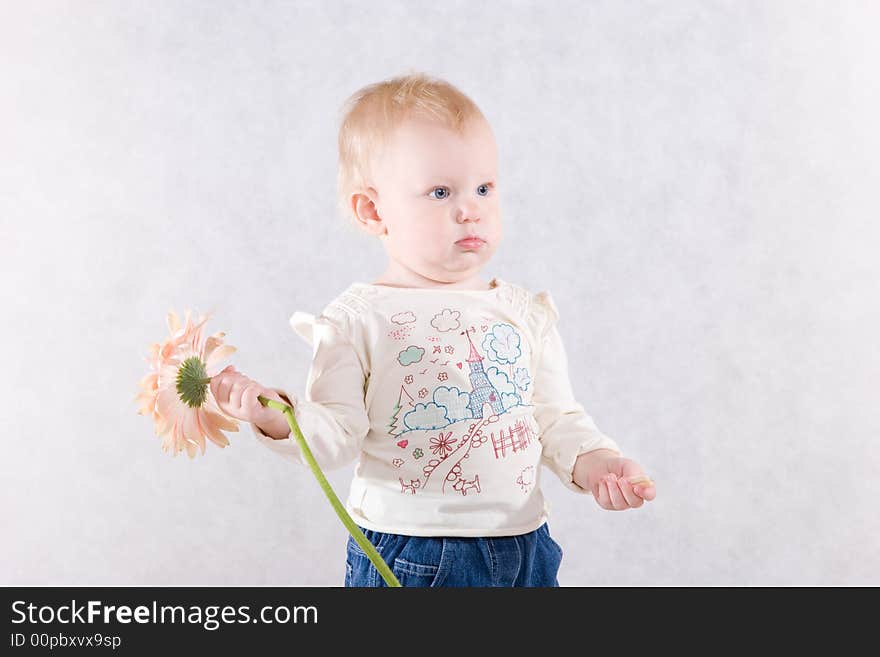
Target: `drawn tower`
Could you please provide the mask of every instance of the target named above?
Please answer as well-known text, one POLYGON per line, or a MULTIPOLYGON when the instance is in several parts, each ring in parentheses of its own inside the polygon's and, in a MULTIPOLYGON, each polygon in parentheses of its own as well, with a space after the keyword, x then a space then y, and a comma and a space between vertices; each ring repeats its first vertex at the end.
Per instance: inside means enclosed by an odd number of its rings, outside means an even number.
POLYGON ((472 388, 468 405, 474 418, 483 418, 483 405, 487 402, 491 404, 494 414, 499 415, 504 412, 501 395, 490 382, 483 368, 483 359, 478 353, 470 337, 470 329, 461 332, 467 336, 470 346, 470 354, 467 360, 470 370, 469 378, 472 388))

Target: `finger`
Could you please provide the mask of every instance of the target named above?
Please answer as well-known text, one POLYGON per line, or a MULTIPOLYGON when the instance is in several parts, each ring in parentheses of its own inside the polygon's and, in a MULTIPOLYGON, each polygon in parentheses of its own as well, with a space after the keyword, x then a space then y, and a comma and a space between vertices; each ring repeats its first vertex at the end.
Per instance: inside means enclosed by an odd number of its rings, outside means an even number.
POLYGON ((212 376, 209 384, 209 388, 215 399, 218 397, 218 391, 220 383, 222 382, 223 376, 222 370, 213 376, 212 376))
POLYGON ((626 479, 618 479, 617 483, 621 491, 627 505, 632 508, 639 508, 645 501, 635 493, 634 488, 626 479))
POLYGON ((607 483, 604 479, 599 481, 598 486, 598 496, 597 500, 600 506, 605 509, 612 509, 612 507, 607 483))
MULTIPOLYGON (((228 401, 228 392, 231 381, 229 374, 221 374, 216 377, 217 380, 216 385, 213 390, 215 398, 218 404, 225 405, 228 401)), ((212 378, 212 385, 214 384, 214 380, 212 378)))
POLYGON ((621 510, 627 508, 627 505, 617 482, 617 478, 612 475, 608 475, 606 479, 613 508, 616 510, 621 510))
POLYGON ((210 385, 212 392, 217 389, 222 382, 227 378, 232 366, 230 365, 225 368, 221 370, 211 377, 210 385))
POLYGON ((652 501, 656 496, 656 487, 652 484, 649 486, 636 486, 635 491, 638 495, 646 501, 652 501))
POLYGON ((259 400, 258 397, 263 394, 261 385, 257 382, 251 381, 245 388, 242 395, 242 400, 243 406, 253 415, 255 415, 263 413, 265 408, 259 400))
POLYGON ((230 403, 241 410, 242 407, 242 398, 244 390, 248 383, 247 378, 240 374, 236 376, 230 390, 230 403))
POLYGON ((248 381, 244 386, 242 392, 242 406, 249 409, 254 409, 255 405, 259 406, 259 403, 256 398, 258 397, 259 386, 256 382, 248 381))
POLYGON ((625 477, 626 480, 633 485, 640 485, 645 486, 649 485, 653 483, 650 477, 643 473, 639 474, 625 477))

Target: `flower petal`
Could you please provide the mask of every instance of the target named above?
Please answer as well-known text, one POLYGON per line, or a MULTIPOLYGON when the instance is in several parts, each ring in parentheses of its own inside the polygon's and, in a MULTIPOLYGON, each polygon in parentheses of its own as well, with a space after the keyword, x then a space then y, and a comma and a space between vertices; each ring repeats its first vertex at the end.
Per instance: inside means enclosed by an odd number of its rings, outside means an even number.
POLYGON ((192 414, 196 432, 195 437, 196 441, 200 449, 201 454, 204 455, 206 447, 205 431, 200 420, 202 413, 198 407, 192 414))
POLYGON ((200 423, 208 438, 219 447, 224 448, 230 444, 229 440, 220 430, 215 418, 217 418, 216 414, 210 413, 201 408, 200 413, 200 423))
POLYGON ((176 313, 172 309, 167 315, 166 320, 169 331, 172 336, 179 330, 180 326, 180 321, 176 313))
POLYGON ((206 366, 209 376, 213 376, 213 367, 227 358, 237 351, 236 347, 229 345, 223 345, 212 349, 210 355, 206 355, 206 366))

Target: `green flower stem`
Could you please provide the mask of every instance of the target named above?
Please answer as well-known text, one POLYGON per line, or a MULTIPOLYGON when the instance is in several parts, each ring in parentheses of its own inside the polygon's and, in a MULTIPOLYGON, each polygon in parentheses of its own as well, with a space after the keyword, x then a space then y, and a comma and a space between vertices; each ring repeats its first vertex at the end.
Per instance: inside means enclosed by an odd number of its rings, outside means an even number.
POLYGON ((401 587, 400 583, 386 563, 363 533, 361 529, 352 519, 336 495, 313 456, 296 422, 293 410, 289 405, 269 399, 261 395, 257 398, 263 405, 281 411, 285 416, 306 461, 337 514, 352 536, 374 565, 389 587, 401 587))

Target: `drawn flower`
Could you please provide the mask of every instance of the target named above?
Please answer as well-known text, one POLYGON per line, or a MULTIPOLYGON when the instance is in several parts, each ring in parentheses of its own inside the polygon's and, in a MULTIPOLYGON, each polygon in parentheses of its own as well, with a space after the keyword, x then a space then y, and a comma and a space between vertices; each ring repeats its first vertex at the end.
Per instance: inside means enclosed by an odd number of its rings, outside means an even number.
POLYGON ((414 379, 413 376, 414 375, 407 375, 405 378, 405 382, 408 384, 412 384, 414 379))
POLYGON ((445 352, 449 354, 453 354, 454 352, 454 347, 450 345, 445 347, 445 352))
POLYGON ((438 375, 438 379, 441 381, 446 381, 448 378, 448 374, 445 372, 440 372, 438 375))
POLYGON ((151 372, 139 381, 139 391, 133 400, 139 404, 138 414, 152 416, 157 436, 162 438, 162 451, 171 451, 174 456, 185 449, 191 459, 200 451, 205 454, 206 438, 222 448, 230 444, 222 430, 238 432, 239 426, 237 420, 224 415, 217 405, 209 388, 210 378, 221 370, 222 361, 236 351, 235 347, 223 344, 224 332, 218 332, 203 340, 203 327, 211 315, 201 316, 197 322, 192 321, 187 309, 183 327, 173 309, 168 314, 166 319, 170 334, 165 341, 150 345, 150 356, 143 359, 149 363, 151 372))
POLYGON ((421 388, 418 393, 420 398, 424 398, 427 396, 428 392, 429 391, 425 388, 421 388))
POLYGON ((451 438, 452 432, 445 433, 441 432, 438 437, 430 439, 431 446, 430 448, 435 455, 438 454, 442 457, 444 457, 453 450, 453 446, 457 441, 457 439, 451 438))

